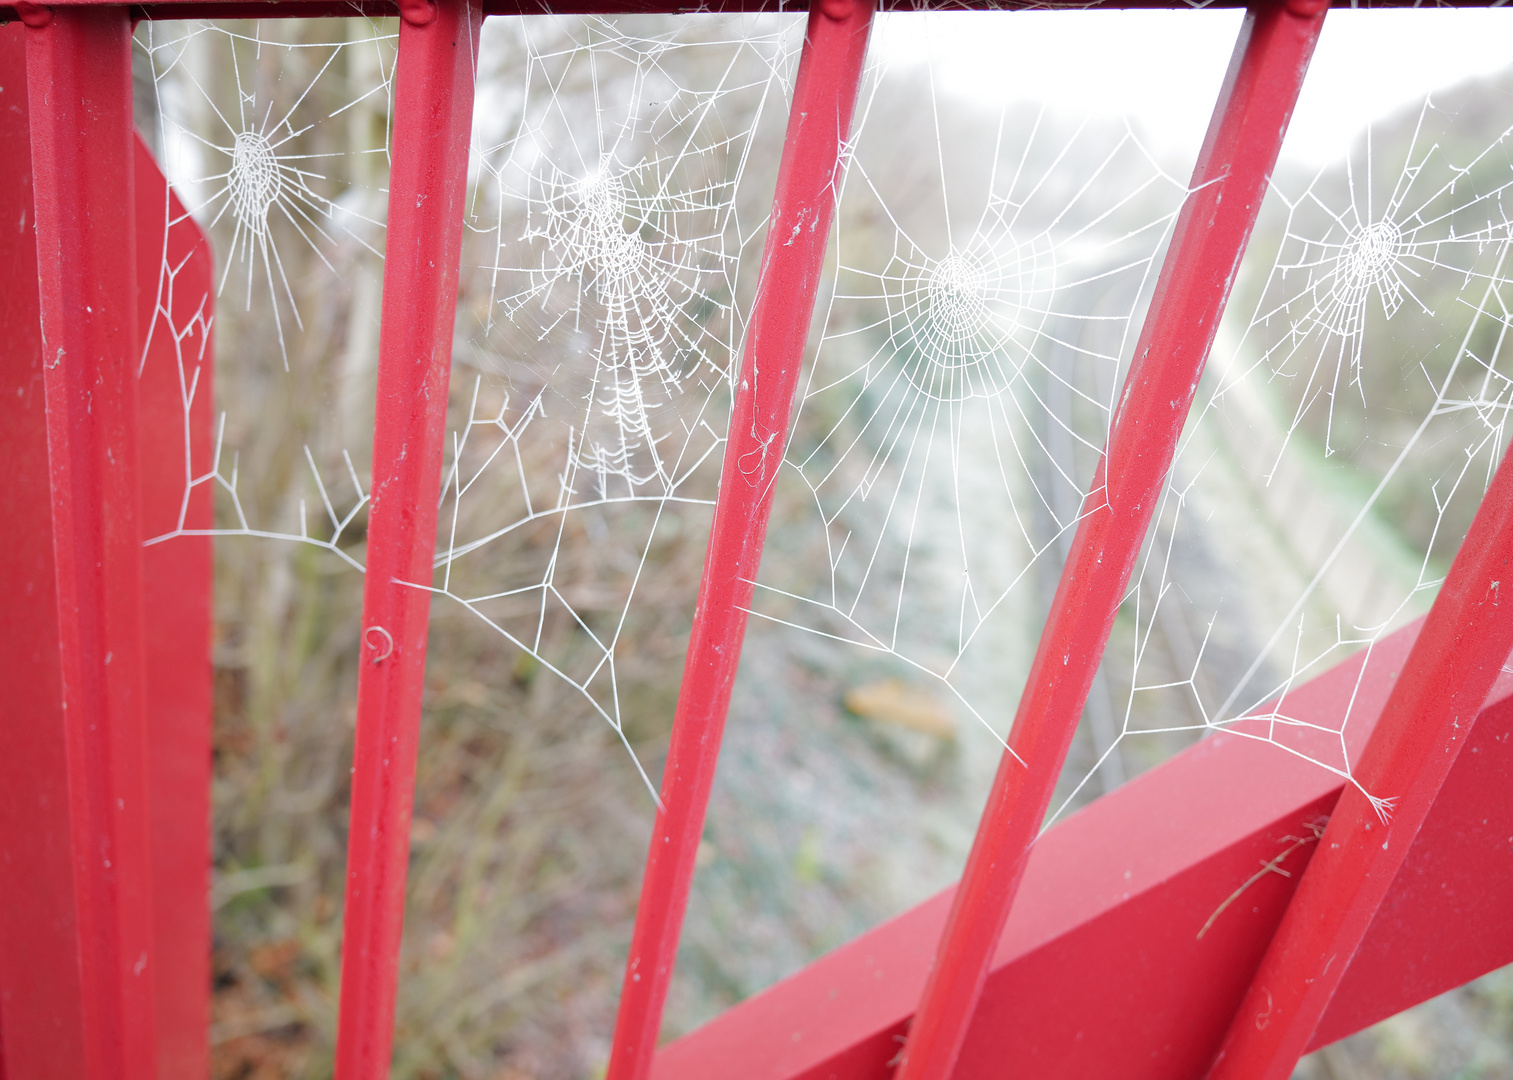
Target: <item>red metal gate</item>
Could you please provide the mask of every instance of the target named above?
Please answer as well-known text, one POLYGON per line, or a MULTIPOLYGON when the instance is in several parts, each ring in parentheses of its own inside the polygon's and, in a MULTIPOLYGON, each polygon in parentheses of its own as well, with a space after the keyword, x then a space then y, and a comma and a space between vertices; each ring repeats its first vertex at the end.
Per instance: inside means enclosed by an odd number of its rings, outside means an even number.
MULTIPOLYGON (((1165 262, 962 884, 659 1053, 659 1029, 817 291, 873 13, 870 0, 817 0, 810 10, 697 607, 610 1059, 610 1080, 680 1076, 883 1076, 895 1063, 901 1080, 996 1074, 1008 1053, 1038 1075, 1136 1075, 1154 1059, 1167 1076, 1287 1077, 1303 1051, 1513 958, 1495 901, 1513 896, 1513 872, 1450 836, 1507 834, 1505 660, 1513 646, 1513 612, 1499 608, 1498 585, 1513 547, 1513 472, 1501 467, 1425 623, 1391 640, 1400 676, 1371 690, 1377 721, 1357 769, 1373 789, 1400 793, 1388 816, 1354 785, 1282 783, 1237 740, 1208 742, 1035 842, 1153 513, 1327 10, 1321 0, 1257 0, 1246 17, 1165 262), (1297 891, 1272 893, 1268 916, 1202 954, 1163 939, 1154 913, 1247 866, 1299 818, 1329 814, 1297 891), (1130 838, 1187 813, 1204 782, 1248 790, 1233 818, 1156 845, 1123 895, 1085 887, 1083 909, 1061 895, 1076 874, 1096 882, 1130 838), (1485 903, 1448 932, 1456 944, 1408 980, 1372 979, 1403 938, 1442 923, 1415 872, 1455 881, 1479 874, 1485 903), (1163 956, 1140 989, 1163 1006, 1138 1019, 1099 1011, 1096 993, 1126 948, 1163 956), (1053 1020, 1036 1012, 1050 985, 1089 1005, 1053 1020), (1463 765, 1467 741, 1487 753, 1463 765)), ((161 256, 141 239, 162 234, 187 273, 210 277, 208 246, 131 134, 129 39, 135 18, 395 14, 389 2, 194 3, 13 5, 22 25, 0 29, 1 183, 36 224, 4 231, 6 360, 0 440, 12 465, 3 503, 14 558, 0 561, 17 616, 4 621, 11 683, 0 733, 0 1077, 189 1075, 206 1072, 209 538, 143 550, 154 514, 209 524, 208 493, 179 506, 182 485, 141 468, 153 410, 193 403, 191 461, 210 455, 209 341, 152 336, 162 298, 143 290, 161 256), (174 352, 180 385, 137 383, 143 343, 174 352), (164 573, 199 582, 189 594, 154 584, 164 573)), ((427 594, 403 583, 428 580, 433 559, 477 52, 483 16, 539 10, 461 0, 402 0, 363 625, 336 1074, 346 1080, 388 1073, 426 647, 427 594)), ((1310 685, 1320 701, 1354 686, 1348 664, 1310 685)), ((553 10, 671 12, 676 6, 607 3, 553 10)))

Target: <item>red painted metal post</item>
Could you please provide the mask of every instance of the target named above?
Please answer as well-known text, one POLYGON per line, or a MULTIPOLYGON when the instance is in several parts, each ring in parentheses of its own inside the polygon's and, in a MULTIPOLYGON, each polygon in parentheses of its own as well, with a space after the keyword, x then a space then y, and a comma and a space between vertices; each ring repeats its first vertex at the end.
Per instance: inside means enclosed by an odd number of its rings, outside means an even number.
POLYGON ((1347 786, 1320 841, 1319 851, 1305 875, 1233 1020, 1211 1073, 1211 1080, 1284 1080, 1291 1076, 1419 832, 1513 647, 1513 600, 1502 608, 1499 584, 1513 573, 1513 459, 1503 458, 1356 770, 1357 779, 1367 792, 1396 801, 1381 814, 1359 787, 1347 786))
POLYGON ((835 205, 872 20, 873 0, 816 0, 810 11, 723 463, 718 497, 643 882, 608 1069, 609 1080, 645 1080, 656 1046, 752 595, 786 440, 835 205))
POLYGON ((406 0, 402 7, 397 66, 370 511, 345 907, 336 1075, 339 1080, 369 1080, 389 1074, 430 602, 430 593, 404 584, 431 584, 455 313, 474 88, 482 15, 477 0, 406 0))
POLYGON ((1146 533, 1322 25, 1327 0, 1265 0, 1248 10, 1193 178, 1192 193, 1181 212, 1113 423, 1104 461, 1099 467, 1028 678, 1004 755, 897 1072, 900 1080, 946 1080, 956 1062, 1033 842, 1039 831, 1136 558, 1146 533))
POLYGON ((50 10, 26 5, 27 76, 53 544, 80 1003, 84 1076, 148 1080, 155 1075, 150 832, 145 746, 145 692, 141 544, 138 513, 136 418, 137 327, 129 16, 125 6, 50 10))
MULTIPOLYGON (((0 594, 9 598, 0 643, 14 676, 0 682, 0 982, 0 1059, 18 1080, 70 1079, 86 1075, 70 835, 67 764, 50 500, 23 25, 0 28, 0 217, 21 227, 0 230, 0 456, 0 513, 8 547, 0 566, 0 594)), ((211 539, 200 535, 143 551, 147 764, 150 789, 154 994, 159 1080, 202 1078, 208 1071, 210 697, 211 539)), ((188 528, 207 529, 211 522, 210 492, 204 487, 184 506, 188 474, 209 469, 211 419, 208 331, 214 268, 205 237, 173 197, 140 139, 135 148, 138 309, 136 355, 144 359, 137 381, 142 538, 169 533, 183 514, 188 528), (165 258, 177 271, 173 296, 160 295, 159 270, 165 258), (179 338, 152 315, 158 301, 189 334, 179 338), (180 377, 180 352, 197 390, 186 408, 180 377)))
POLYGON ((5 656, 9 676, 0 680, 0 953, 0 1059, 10 1080, 72 1080, 85 1074, 67 791, 68 783, 51 519, 26 85, 24 26, 18 23, 0 27, 0 220, 15 224, 0 229, 0 461, 0 515, 7 550, 0 562, 0 596, 6 597, 6 616, 0 620, 0 655, 5 656))
POLYGON ((143 541, 183 528, 202 532, 145 547, 143 557, 148 776, 151 791, 152 875, 158 1080, 201 1080, 209 1074, 210 912, 212 713, 213 505, 210 485, 189 486, 192 478, 208 474, 212 469, 214 262, 207 237, 171 190, 144 143, 135 140, 136 219, 138 266, 138 443, 143 541))

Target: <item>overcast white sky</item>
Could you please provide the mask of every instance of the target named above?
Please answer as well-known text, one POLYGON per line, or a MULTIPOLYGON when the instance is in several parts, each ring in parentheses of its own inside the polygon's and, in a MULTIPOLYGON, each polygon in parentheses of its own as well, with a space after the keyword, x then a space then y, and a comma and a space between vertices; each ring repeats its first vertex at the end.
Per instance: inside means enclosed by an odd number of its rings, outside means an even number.
MULTIPOLYGON (((1154 149, 1196 154, 1239 27, 1241 11, 1177 11, 959 12, 883 16, 877 28, 873 54, 891 64, 917 64, 934 54, 940 89, 989 103, 1044 98, 1073 111, 1130 115, 1150 137, 1154 149)), ((1367 11, 1336 10, 1328 16, 1283 153, 1299 163, 1322 164, 1343 151, 1355 131, 1436 89, 1513 64, 1513 9, 1412 9, 1367 11)))

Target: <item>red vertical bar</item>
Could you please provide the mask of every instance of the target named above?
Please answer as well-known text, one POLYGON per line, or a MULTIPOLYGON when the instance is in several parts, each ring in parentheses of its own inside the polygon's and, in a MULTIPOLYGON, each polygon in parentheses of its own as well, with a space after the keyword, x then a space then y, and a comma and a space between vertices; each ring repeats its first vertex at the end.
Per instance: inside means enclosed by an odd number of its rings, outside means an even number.
POLYGON ((1513 576, 1513 459, 1503 459, 1389 698, 1355 773, 1362 788, 1394 803, 1379 810, 1360 788, 1348 784, 1237 1012, 1210 1075, 1210 1080, 1284 1080, 1291 1076, 1410 849, 1513 646, 1513 594, 1507 607, 1501 607, 1500 583, 1513 576))
MULTIPOLYGON (((212 672, 211 662, 213 551, 210 535, 179 536, 143 550, 148 777, 151 789, 152 875, 158 1080, 201 1080, 209 1074, 208 1044, 211 930, 209 905, 212 672)), ((213 356, 210 349, 214 264, 207 238, 170 189, 146 146, 137 138, 134 148, 138 269, 138 329, 147 340, 138 346, 137 378, 142 538, 146 541, 182 528, 206 532, 214 526, 210 485, 189 488, 191 479, 211 472, 213 356)))
POLYGON ((790 112, 763 258, 723 460, 719 492, 644 878, 608 1069, 608 1080, 642 1080, 648 1075, 656 1046, 743 637, 810 326, 871 24, 873 0, 816 0, 811 7, 790 112))
POLYGON ((406 0, 401 7, 374 441, 372 497, 368 540, 346 894, 336 1072, 337 1080, 370 1080, 388 1075, 402 928, 430 594, 403 584, 431 582, 456 301, 474 84, 482 16, 478 0, 406 0))
MULTIPOLYGON (((0 454, 0 520, 6 524, 7 558, 0 561, 0 594, 10 598, 0 629, 0 650, 19 674, 0 685, 0 1012, 8 1022, 0 1033, 0 1060, 26 1080, 86 1074, 70 843, 67 763, 50 502, 23 26, 0 28, 0 217, 19 226, 0 231, 0 454)), ((153 980, 159 1079, 203 1077, 208 1069, 210 673, 211 550, 208 536, 148 548, 143 555, 148 764, 152 798, 153 980)), ((202 307, 208 321, 213 266, 203 234, 169 193, 161 174, 138 139, 135 163, 139 331, 151 334, 137 379, 143 538, 172 531, 184 509, 188 528, 209 528, 212 507, 204 488, 184 507, 188 473, 209 468, 211 411, 207 326, 178 341, 153 315, 163 257, 178 270, 171 304, 181 327, 202 307), (175 353, 187 349, 188 376, 198 382, 187 416, 175 353)))
POLYGON ((46 10, 28 6, 22 13, 27 26, 27 73, 53 542, 85 1076, 147 1080, 155 1074, 149 819, 146 776, 141 551, 137 488, 136 391, 137 339, 129 20, 125 7, 46 10))
POLYGON ((1106 455, 1098 470, 1036 654, 1016 719, 906 1044, 898 1080, 947 1080, 955 1064, 1033 843, 1044 817, 1127 583, 1160 495, 1183 424, 1269 180, 1327 8, 1327 0, 1262 0, 1248 10, 1193 178, 1192 191, 1179 217, 1114 419, 1106 455))
POLYGON ((10 675, 0 680, 0 1059, 12 1080, 73 1080, 85 1073, 70 833, 67 811, 68 781, 52 536, 26 87, 24 27, 20 23, 0 27, 0 220, 8 224, 0 230, 0 462, 0 518, 5 534, 6 556, 0 559, 0 596, 5 596, 5 617, 0 619, 0 649, 10 675))

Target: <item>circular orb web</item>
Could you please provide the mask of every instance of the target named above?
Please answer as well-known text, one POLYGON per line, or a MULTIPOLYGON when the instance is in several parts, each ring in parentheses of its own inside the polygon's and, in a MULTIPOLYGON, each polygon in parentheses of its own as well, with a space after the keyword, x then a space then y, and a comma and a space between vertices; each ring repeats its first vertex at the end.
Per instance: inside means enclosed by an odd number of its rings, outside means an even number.
POLYGON ((611 281, 623 282, 634 274, 640 266, 644 244, 639 236, 619 229, 603 236, 594 253, 594 260, 600 274, 611 281))
POLYGON ((641 265, 644 243, 638 234, 627 229, 625 220, 630 204, 630 192, 622 176, 612 172, 601 172, 586 178, 578 185, 574 220, 569 226, 573 261, 593 271, 601 291, 624 292, 641 265))
POLYGON ((276 155, 267 137, 257 131, 243 131, 236 135, 232 151, 232 160, 228 178, 228 188, 236 217, 249 229, 260 231, 265 225, 268 211, 279 196, 282 184, 276 155))
POLYGON ((957 254, 953 253, 935 265, 928 275, 929 318, 932 331, 943 339, 955 341, 970 338, 978 333, 988 318, 986 298, 986 276, 983 268, 957 254))
POLYGON ((589 231, 602 233, 623 231, 623 221, 629 201, 625 183, 619 175, 612 173, 599 173, 585 179, 579 186, 579 200, 584 216, 585 226, 589 231))
POLYGON ((1335 263, 1331 293, 1339 304, 1353 307, 1363 302, 1370 288, 1388 280, 1401 255, 1402 235, 1397 224, 1389 220, 1382 220, 1354 230, 1344 245, 1335 263))
POLYGON ((884 275, 888 295, 890 339, 910 383, 925 395, 945 402, 996 396, 1008 388, 1028 358, 1027 342, 1033 342, 1043 321, 1053 270, 1049 253, 1016 246, 1003 253, 953 252, 939 260, 924 259, 917 263, 897 259, 884 275))

